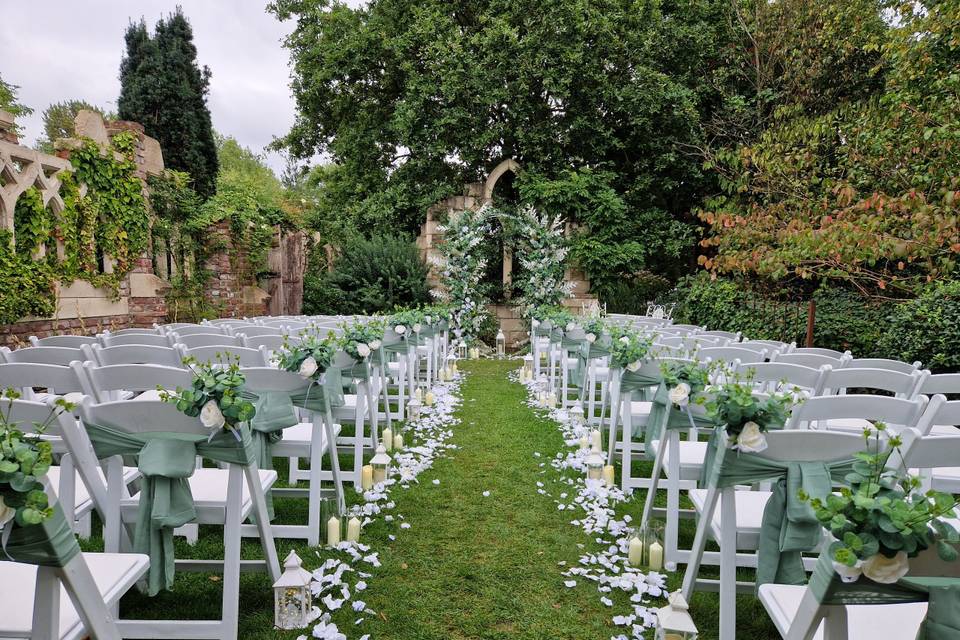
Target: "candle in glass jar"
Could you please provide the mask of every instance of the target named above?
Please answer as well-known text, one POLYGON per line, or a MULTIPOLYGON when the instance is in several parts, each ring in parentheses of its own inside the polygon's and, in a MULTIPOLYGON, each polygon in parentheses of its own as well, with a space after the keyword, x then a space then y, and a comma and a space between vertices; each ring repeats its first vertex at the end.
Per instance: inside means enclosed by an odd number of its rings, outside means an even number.
POLYGON ((391 428, 388 427, 383 430, 382 437, 382 442, 386 451, 391 451, 393 444, 393 432, 391 428))
POLYGON ((605 465, 603 469, 603 479, 606 485, 613 487, 615 480, 615 473, 613 465, 605 465))
POLYGON ((373 484, 373 469, 372 465, 364 465, 361 470, 361 485, 362 489, 366 491, 372 488, 373 484))
POLYGON ((433 391, 427 391, 423 399, 425 406, 431 406, 434 404, 435 398, 433 391))
POLYGON ((652 571, 660 571, 663 567, 663 547, 658 541, 654 541, 649 548, 649 566, 652 571))
POLYGON ((546 400, 546 404, 548 408, 554 408, 557 402, 557 397, 555 392, 550 392, 547 396, 546 400))
POLYGON ((332 546, 339 544, 341 535, 340 528, 340 521, 336 516, 332 516, 327 522, 327 543, 332 546))
POLYGON ((386 478, 386 467, 378 465, 373 468, 373 481, 377 484, 385 482, 386 478))
POLYGON ((404 445, 402 433, 399 432, 394 435, 393 442, 393 448, 397 450, 402 450, 404 445))
POLYGON ((349 520, 347 527, 347 541, 355 543, 359 541, 361 529, 361 521, 356 517, 354 517, 349 520))

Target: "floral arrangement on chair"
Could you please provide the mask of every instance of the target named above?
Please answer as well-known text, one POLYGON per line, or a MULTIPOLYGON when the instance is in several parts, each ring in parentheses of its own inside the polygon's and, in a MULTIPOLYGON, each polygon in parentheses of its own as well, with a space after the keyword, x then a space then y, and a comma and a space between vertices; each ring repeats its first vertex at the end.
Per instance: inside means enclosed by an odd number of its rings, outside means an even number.
POLYGON ((887 464, 892 454, 900 455, 901 438, 896 435, 889 436, 885 450, 881 450, 881 435, 887 427, 879 422, 863 431, 868 450, 857 453, 853 469, 846 477, 849 486, 823 499, 811 498, 801 490, 800 499, 810 502, 817 519, 836 539, 827 549, 836 571, 844 582, 855 582, 863 575, 877 583, 888 584, 896 582, 909 572, 909 559, 935 544, 939 558, 947 561, 957 560, 958 553, 954 545, 960 543, 960 535, 954 527, 942 518, 954 516, 954 510, 960 503, 950 494, 931 490, 924 492, 919 491, 921 480, 887 464))
POLYGON ((585 338, 589 343, 593 343, 603 335, 608 330, 605 322, 600 318, 591 318, 582 324, 582 326, 585 332, 585 338))
POLYGON ((294 346, 285 343, 279 358, 279 369, 295 372, 305 379, 317 381, 331 364, 336 350, 332 338, 322 339, 314 335, 306 335, 300 343, 294 346))
POLYGON ((613 341, 611 347, 611 358, 614 365, 635 372, 639 370, 649 353, 652 343, 650 339, 636 332, 630 331, 622 331, 613 341))
POLYGON ((384 325, 381 320, 367 323, 355 323, 351 325, 342 325, 344 332, 339 338, 339 343, 348 354, 358 360, 363 360, 381 347, 384 331, 384 325))
POLYGON ((61 411, 72 411, 74 405, 61 398, 57 398, 46 421, 34 424, 31 434, 25 433, 19 427, 19 423, 11 421, 10 415, 13 402, 22 396, 17 390, 9 388, 0 393, 0 399, 7 401, 6 411, 0 411, 0 531, 11 521, 21 526, 39 524, 53 514, 42 481, 53 462, 52 444, 41 436, 61 411))
POLYGON ((744 452, 762 452, 768 447, 764 433, 771 428, 780 428, 785 424, 789 411, 796 403, 795 393, 774 392, 769 394, 754 395, 752 385, 735 382, 731 382, 715 386, 710 398, 705 403, 707 414, 719 424, 724 425, 730 440, 731 448, 744 452))
POLYGON ((406 337, 413 333, 419 333, 425 321, 425 315, 421 310, 415 309, 406 309, 394 313, 388 320, 387 324, 393 328, 396 334, 406 337))
POLYGON ((661 371, 664 383, 667 387, 670 402, 679 408, 685 408, 695 397, 706 389, 710 384, 710 375, 716 365, 707 365, 697 362, 686 362, 668 361, 661 364, 661 371))
POLYGON ((178 410, 190 417, 198 417, 203 425, 211 431, 211 438, 221 430, 230 431, 239 441, 240 437, 237 431, 239 425, 252 419, 256 412, 254 404, 242 397, 239 390, 245 384, 245 378, 240 370, 238 359, 226 358, 218 355, 217 363, 208 362, 202 363, 191 357, 184 358, 183 362, 194 374, 191 389, 184 389, 178 386, 173 393, 159 388, 161 400, 175 404, 178 410))

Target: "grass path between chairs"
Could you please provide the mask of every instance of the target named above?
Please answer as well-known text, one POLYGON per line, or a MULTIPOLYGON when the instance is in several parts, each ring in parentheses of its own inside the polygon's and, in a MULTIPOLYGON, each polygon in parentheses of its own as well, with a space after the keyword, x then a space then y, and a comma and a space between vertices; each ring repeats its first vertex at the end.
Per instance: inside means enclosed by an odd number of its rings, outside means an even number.
MULTIPOLYGON (((459 447, 418 477, 420 484, 390 493, 396 504, 389 523, 382 514, 364 529, 362 541, 378 551, 382 567, 371 570, 367 590, 354 595, 378 613, 355 627, 356 614, 346 606, 333 614, 333 620, 350 640, 369 634, 372 640, 451 640, 470 639, 561 640, 604 640, 628 630, 611 624, 612 610, 601 603, 595 586, 584 581, 574 589, 565 588, 559 561, 572 567, 591 542, 581 529, 570 524, 571 512, 558 510, 554 500, 536 492, 538 479, 555 489, 550 479, 558 477, 548 461, 565 447, 555 423, 534 413, 525 403, 525 389, 505 377, 518 362, 485 360, 464 364, 468 375, 460 390, 463 397, 452 442, 459 447)), ((123 617, 211 618, 220 614, 219 575, 179 573, 174 590, 151 599, 132 592, 123 599, 123 617)), ((272 594, 268 577, 262 573, 245 573, 241 577, 240 639, 296 638, 306 632, 281 632, 273 629, 272 594)), ((759 640, 778 637, 760 605, 752 596, 740 596, 738 603, 738 639, 759 640)), ((717 594, 696 594, 691 608, 705 640, 716 637, 717 594)), ((222 558, 221 529, 201 530, 200 542, 192 549, 177 539, 178 557, 222 558)), ((318 567, 329 552, 277 539, 281 559, 294 548, 310 570, 318 567)), ((276 506, 280 522, 306 522, 305 500, 277 499, 276 506)), ((644 494, 640 492, 617 510, 639 517, 644 494)), ((243 545, 244 558, 261 558, 258 542, 246 539, 243 545)), ((689 546, 693 536, 693 521, 683 522, 681 544, 689 546)), ((671 575, 670 589, 678 588, 682 574, 671 575)), ((348 501, 355 502, 360 497, 348 488, 348 501)), ((647 463, 638 463, 637 471, 648 472, 647 463)), ((285 464, 277 460, 277 469, 285 476, 285 464)))

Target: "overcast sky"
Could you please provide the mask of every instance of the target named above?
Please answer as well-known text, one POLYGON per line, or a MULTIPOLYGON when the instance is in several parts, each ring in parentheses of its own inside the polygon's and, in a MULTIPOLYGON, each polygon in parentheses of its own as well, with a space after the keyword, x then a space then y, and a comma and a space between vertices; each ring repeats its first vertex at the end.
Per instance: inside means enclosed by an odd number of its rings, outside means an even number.
MULTIPOLYGON (((119 66, 124 47, 123 36, 129 21, 144 17, 151 31, 157 20, 181 5, 193 28, 200 66, 206 65, 213 71, 208 102, 216 130, 259 152, 275 137, 284 134, 293 122, 295 107, 289 91, 288 53, 280 44, 294 23, 281 23, 265 12, 266 0, 75 0, 40 2, 33 0, 25 2, 4 2, 0 18, 0 73, 6 82, 19 85, 19 101, 35 109, 34 114, 21 123, 25 126, 25 142, 32 145, 41 132, 41 112, 51 103, 67 99, 82 99, 115 112, 119 89, 119 66)), ((274 153, 268 158, 275 171, 281 171, 284 161, 274 153)), ((357 5, 361 0, 350 0, 348 4, 357 5)))

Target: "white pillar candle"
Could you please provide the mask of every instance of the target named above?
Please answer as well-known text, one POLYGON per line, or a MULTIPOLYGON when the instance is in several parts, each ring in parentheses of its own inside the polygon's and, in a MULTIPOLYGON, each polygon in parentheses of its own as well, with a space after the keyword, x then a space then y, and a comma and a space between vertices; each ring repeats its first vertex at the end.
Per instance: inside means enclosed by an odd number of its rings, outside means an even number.
POLYGON ((551 392, 547 395, 546 402, 548 408, 555 408, 557 401, 557 397, 555 392, 551 392))
POLYGON ((586 450, 590 447, 589 439, 585 436, 581 436, 579 443, 579 448, 581 451, 586 450))
POLYGON ((613 465, 605 465, 603 469, 603 479, 606 485, 613 487, 615 480, 615 473, 613 465))
POLYGON ((396 450, 402 450, 404 446, 403 437, 402 433, 397 432, 394 436, 393 441, 393 448, 396 450))
POLYGON ((458 366, 456 362, 454 362, 452 368, 452 370, 454 374, 458 373, 458 366))
POLYGON ((663 547, 658 541, 654 541, 649 548, 649 568, 653 571, 660 571, 663 567, 663 547))
POLYGON ((418 387, 417 387, 415 391, 415 398, 419 401, 423 402, 423 393, 422 388, 418 387))
POLYGON ((340 521, 336 516, 332 516, 327 522, 327 543, 332 546, 339 544, 341 535, 340 528, 340 521))
POLYGON ((372 488, 373 484, 373 467, 370 465, 364 465, 361 470, 361 485, 362 489, 366 491, 372 488))
POLYGON ((388 427, 383 430, 381 440, 384 447, 387 451, 392 450, 393 442, 393 433, 392 429, 388 427))
POLYGON ((628 549, 628 561, 631 566, 641 566, 643 554, 643 542, 637 537, 635 536, 630 539, 628 549))
POLYGON ((591 439, 591 444, 594 449, 598 451, 602 449, 602 437, 600 431, 596 429, 592 430, 590 435, 591 439))
POLYGON ((355 543, 359 541, 361 529, 361 521, 356 517, 354 517, 349 520, 347 527, 347 541, 355 543))
POLYGON ((435 398, 433 391, 427 391, 424 397, 423 401, 426 406, 431 406, 434 404, 435 398))

